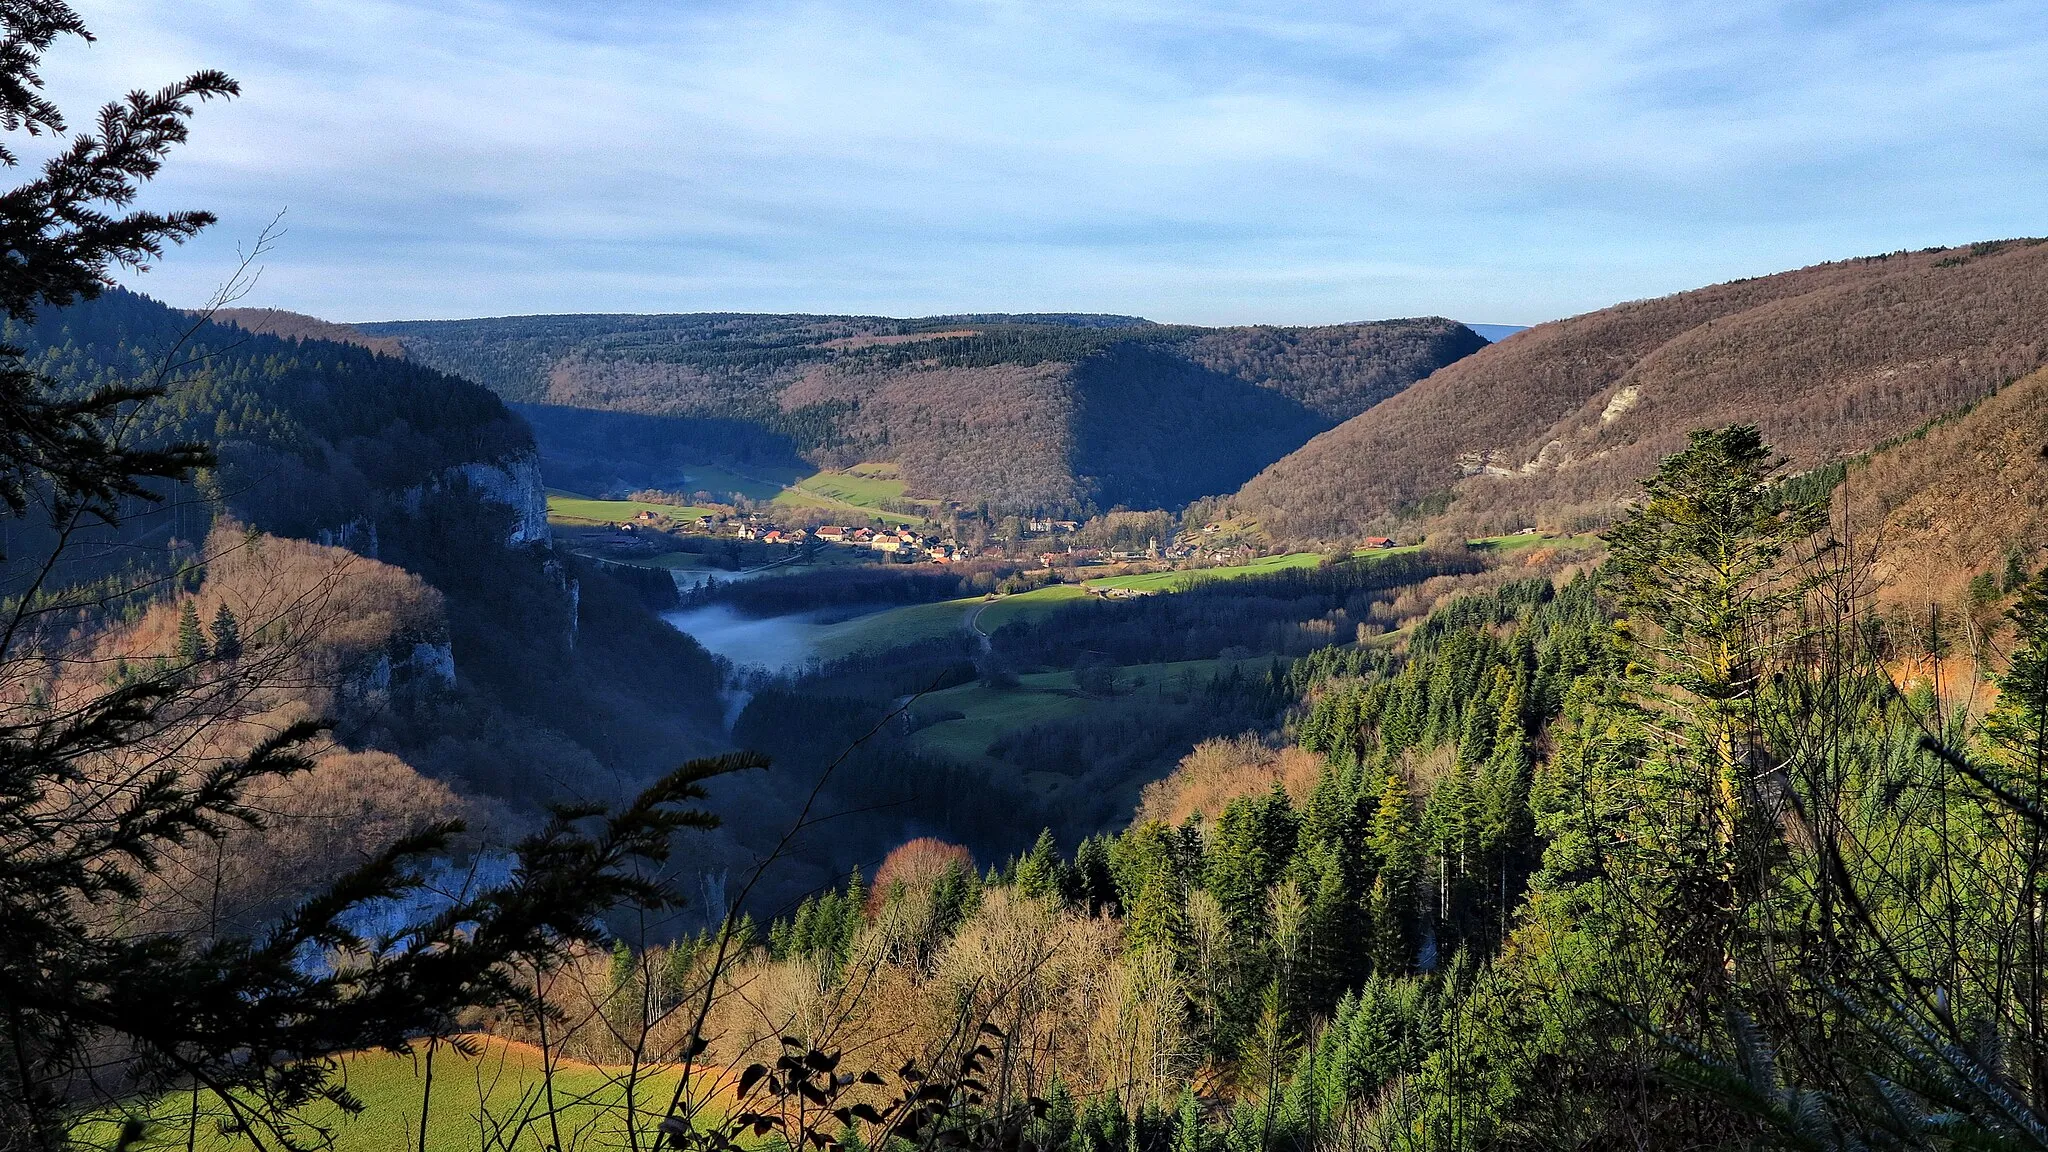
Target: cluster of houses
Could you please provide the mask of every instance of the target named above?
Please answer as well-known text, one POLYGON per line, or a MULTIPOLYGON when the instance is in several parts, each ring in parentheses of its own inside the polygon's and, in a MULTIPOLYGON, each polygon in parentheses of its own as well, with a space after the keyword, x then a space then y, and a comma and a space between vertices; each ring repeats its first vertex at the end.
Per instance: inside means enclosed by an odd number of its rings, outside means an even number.
POLYGON ((1036 535, 1066 534, 1077 532, 1081 526, 1080 522, 1073 520, 1062 520, 1046 518, 1031 518, 1026 523, 1026 531, 1036 535))
MULTIPOLYGON (((922 535, 907 528, 848 527, 827 525, 811 529, 800 527, 783 528, 756 513, 722 518, 704 514, 686 526, 709 535, 725 535, 766 544, 798 546, 815 541, 867 549, 880 554, 951 563, 966 555, 955 540, 922 535)), ((652 510, 642 510, 629 522, 610 526, 617 535, 613 547, 653 546, 655 538, 643 533, 643 529, 661 530, 669 526, 668 518, 652 510)))
POLYGON ((912 556, 940 563, 951 563, 961 558, 962 552, 956 541, 924 536, 908 528, 880 529, 828 525, 815 528, 811 534, 820 541, 864 548, 882 554, 912 556))

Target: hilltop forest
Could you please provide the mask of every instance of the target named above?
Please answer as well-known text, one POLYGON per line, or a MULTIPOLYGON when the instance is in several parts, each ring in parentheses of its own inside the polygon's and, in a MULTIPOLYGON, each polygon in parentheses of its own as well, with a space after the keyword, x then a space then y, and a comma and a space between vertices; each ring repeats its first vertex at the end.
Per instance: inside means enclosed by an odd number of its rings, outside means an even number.
POLYGON ((1198 328, 1155 324, 1127 317, 970 315, 907 320, 861 317, 708 314, 672 316, 548 316, 357 325, 368 337, 396 340, 419 361, 488 385, 509 401, 747 424, 774 434, 813 465, 841 467, 868 460, 897 463, 914 496, 1025 513, 1068 513, 1176 506, 1231 490, 1308 439, 1486 344, 1463 325, 1435 318, 1309 328, 1198 328))

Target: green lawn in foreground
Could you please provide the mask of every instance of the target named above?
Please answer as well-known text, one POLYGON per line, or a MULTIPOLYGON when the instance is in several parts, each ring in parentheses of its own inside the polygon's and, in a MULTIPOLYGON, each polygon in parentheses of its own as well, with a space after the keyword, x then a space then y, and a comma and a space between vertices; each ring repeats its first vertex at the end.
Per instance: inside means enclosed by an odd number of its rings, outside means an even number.
MULTIPOLYGON (((478 1147, 481 1115, 504 1127, 505 1143, 489 1146, 540 1152, 551 1142, 543 1116, 539 1052, 528 1046, 480 1037, 483 1049, 475 1058, 464 1057, 445 1045, 436 1049, 426 1146, 432 1152, 467 1152, 478 1147), (513 1130, 522 1118, 533 1120, 513 1139, 513 1130)), ((390 1152, 417 1147, 423 1078, 421 1058, 377 1052, 343 1058, 344 1083, 367 1107, 352 1118, 331 1107, 312 1109, 307 1116, 334 1129, 333 1152, 390 1152)), ((558 1068, 553 1089, 563 1112, 558 1119, 565 1144, 578 1132, 582 1146, 627 1147, 623 1131, 626 1069, 572 1063, 558 1068)), ((180 1096, 160 1104, 137 1152, 169 1152, 186 1148, 190 1096, 180 1096)), ((201 1093, 197 1147, 208 1152, 240 1152, 257 1147, 246 1138, 224 1138, 214 1125, 218 1098, 201 1093)), ((655 1116, 641 1115, 639 1128, 651 1130, 675 1085, 674 1073, 643 1074, 635 1093, 638 1109, 655 1108, 655 1116)), ((87 1125, 80 1133, 92 1147, 112 1144, 113 1125, 87 1125)))

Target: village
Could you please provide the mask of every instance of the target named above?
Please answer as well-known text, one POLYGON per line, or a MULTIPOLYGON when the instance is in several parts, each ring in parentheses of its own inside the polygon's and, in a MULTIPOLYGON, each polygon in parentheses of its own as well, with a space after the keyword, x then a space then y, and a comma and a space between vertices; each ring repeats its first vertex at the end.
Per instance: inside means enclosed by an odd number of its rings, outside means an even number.
MULTIPOLYGON (((1086 546, 1082 521, 1041 517, 1013 519, 1014 536, 991 540, 978 547, 948 536, 875 521, 868 525, 782 523, 762 512, 700 513, 679 509, 674 513, 643 507, 624 521, 590 524, 578 542, 581 547, 620 560, 644 562, 685 547, 723 541, 727 549, 748 548, 754 564, 786 562, 802 557, 820 561, 835 553, 851 563, 863 557, 887 563, 952 565, 970 560, 1036 563, 1043 570, 1113 568, 1120 571, 1241 564, 1258 559, 1263 552, 1228 534, 1220 523, 1149 539, 1143 548, 1105 548, 1086 546)), ((1385 550, 1400 546, 1394 538, 1377 536, 1362 541, 1362 550, 1385 550)), ((1134 590, 1118 589, 1120 595, 1141 594, 1134 590)))

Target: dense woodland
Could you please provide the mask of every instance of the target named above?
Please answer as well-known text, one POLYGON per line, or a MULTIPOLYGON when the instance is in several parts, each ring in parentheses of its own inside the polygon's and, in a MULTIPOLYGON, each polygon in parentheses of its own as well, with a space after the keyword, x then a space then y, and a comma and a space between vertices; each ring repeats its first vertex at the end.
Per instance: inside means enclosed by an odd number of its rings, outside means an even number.
POLYGON ((897 462, 915 495, 1018 512, 1087 512, 1122 507, 1171 507, 1229 491, 1306 440, 1485 344, 1463 325, 1436 319, 1306 328, 1198 329, 1113 317, 956 316, 909 320, 864 317, 687 315, 634 317, 540 317, 366 325, 363 332, 398 340, 421 362, 486 383, 509 400, 704 420, 739 420, 784 440, 814 464, 841 466, 869 459, 897 462))
POLYGON ((877 1068, 965 1049, 977 1021, 992 1052, 988 1106, 1016 1110, 1021 1141, 1039 1148, 2040 1147, 2042 1076, 2039 922, 2042 812, 2034 798, 2048 773, 2048 576, 2016 575, 1993 591, 1992 662, 1974 662, 1925 624, 1876 612, 1866 559, 1835 538, 1824 502, 1787 500, 1754 429, 1704 433, 1658 471, 1643 505, 1616 527, 1600 573, 1510 582, 1439 606, 1397 652, 1326 648, 1291 668, 1283 748, 1253 740, 1209 743, 1148 793, 1128 828, 1061 847, 1054 836, 985 870, 963 849, 921 840, 766 926, 739 925, 740 937, 596 958, 555 990, 569 1020, 625 1012, 606 1033, 581 1033, 586 1059, 617 1059, 670 1044, 660 1006, 713 988, 710 1056, 729 1066, 771 1057, 782 1034, 877 1068))
MULTIPOLYGON (((119 289, 4 329, 51 386, 70 393, 161 374, 167 395, 139 412, 132 434, 150 443, 194 438, 216 446, 217 465, 167 487, 161 505, 138 502, 118 530, 97 529, 67 548, 54 580, 89 602, 98 590, 134 590, 108 606, 130 618, 190 592, 204 598, 210 558, 229 545, 205 546, 220 522, 274 536, 345 542, 361 555, 419 575, 437 595, 438 638, 451 646, 455 681, 446 691, 359 703, 336 715, 352 747, 389 752, 466 794, 503 800, 516 827, 554 798, 621 795, 679 753, 711 748, 719 730, 716 690, 725 673, 694 641, 661 626, 631 589, 589 564, 507 544, 516 523, 513 509, 451 477, 461 466, 498 462, 533 450, 532 432, 489 391, 399 358, 324 339, 270 336, 192 317, 119 289)), ((35 555, 52 537, 34 520, 8 520, 5 554, 35 555)), ((34 576, 27 566, 9 566, 9 580, 34 576)))
MULTIPOLYGON (((219 463, 171 492, 161 508, 129 522, 128 535, 149 534, 159 547, 171 540, 195 541, 206 534, 212 507, 223 506, 262 530, 309 536, 338 529, 401 502, 404 493, 463 463, 493 460, 532 446, 531 433, 490 393, 415 364, 351 345, 273 337, 195 319, 136 294, 115 288, 96 299, 39 314, 32 322, 7 322, 0 339, 28 351, 34 370, 64 389, 80 393, 118 381, 155 380, 170 389, 162 401, 143 410, 130 434, 146 441, 202 440, 217 446, 219 463)), ((133 550, 73 550, 65 558, 87 579, 94 564, 122 563, 133 550)), ((39 547, 33 522, 8 526, 19 546, 39 547)))

